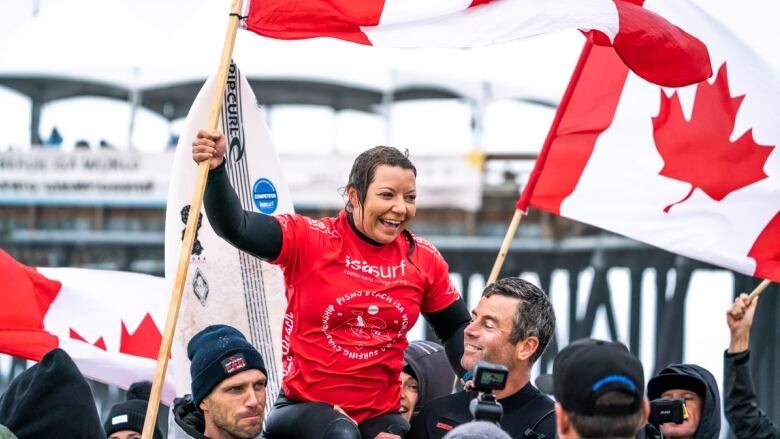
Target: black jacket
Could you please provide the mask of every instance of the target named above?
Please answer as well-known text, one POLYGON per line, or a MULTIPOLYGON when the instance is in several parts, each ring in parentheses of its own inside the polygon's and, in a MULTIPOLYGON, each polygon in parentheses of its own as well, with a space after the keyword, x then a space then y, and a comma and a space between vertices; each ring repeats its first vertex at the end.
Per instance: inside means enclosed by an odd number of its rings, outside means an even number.
POLYGON ((169 438, 178 439, 209 439, 203 433, 205 429, 205 421, 202 413, 197 410, 192 399, 192 395, 187 395, 182 398, 175 398, 171 407, 171 413, 169 425, 169 438))
MULTIPOLYGON (((554 438, 556 430, 553 401, 542 393, 529 382, 527 385, 511 396, 499 400, 503 407, 503 416, 500 422, 502 429, 515 439, 523 437, 524 432, 538 423, 535 429, 536 433, 543 433, 547 439, 554 438)), ((440 439, 449 431, 458 425, 472 421, 472 416, 469 410, 469 402, 478 395, 473 391, 462 391, 454 394, 438 398, 428 403, 420 414, 413 420, 411 429, 406 438, 413 439, 440 439)))
POLYGON ((89 385, 67 353, 61 349, 54 349, 43 356, 40 362, 34 365, 15 378, 0 399, 0 424, 5 426, 19 439, 63 438, 74 439, 106 439, 89 385))
POLYGON ((757 406, 755 393, 749 365, 750 352, 748 351, 730 354, 726 351, 724 355, 724 410, 726 418, 730 424, 736 437, 740 439, 761 439, 780 438, 780 427, 773 422, 766 413, 757 406))

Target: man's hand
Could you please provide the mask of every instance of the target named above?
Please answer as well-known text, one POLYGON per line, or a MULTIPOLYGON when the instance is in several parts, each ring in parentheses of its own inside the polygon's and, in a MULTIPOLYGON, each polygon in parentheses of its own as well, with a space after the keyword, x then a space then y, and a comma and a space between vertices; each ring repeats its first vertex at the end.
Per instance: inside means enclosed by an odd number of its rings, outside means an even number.
POLYGON ((758 297, 752 298, 743 292, 739 297, 737 297, 731 307, 727 312, 727 323, 731 334, 731 338, 728 353, 734 353, 746 351, 749 347, 749 335, 756 308, 758 297))
POLYGON ((390 433, 383 432, 376 435, 374 439, 400 439, 402 438, 398 435, 390 433))

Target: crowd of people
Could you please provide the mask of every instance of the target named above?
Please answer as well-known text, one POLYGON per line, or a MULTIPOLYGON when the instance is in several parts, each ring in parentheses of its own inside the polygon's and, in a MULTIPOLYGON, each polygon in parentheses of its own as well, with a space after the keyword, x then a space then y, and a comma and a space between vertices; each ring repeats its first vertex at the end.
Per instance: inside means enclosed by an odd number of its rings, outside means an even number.
MULTIPOLYGON (((672 364, 645 382, 644 369, 638 358, 619 342, 585 339, 572 342, 555 356, 549 390, 554 400, 530 383, 530 367, 543 351, 554 329, 555 314, 543 291, 520 278, 505 278, 487 286, 465 332, 462 365, 466 369, 482 360, 507 368, 506 386, 494 392, 503 414, 498 422, 486 422, 468 411, 477 395, 468 375, 456 377, 441 345, 430 341, 414 341, 405 349, 402 371, 397 378, 387 378, 401 390, 394 412, 411 424, 411 429, 376 432, 362 438, 393 439, 397 438, 492 439, 517 438, 718 438, 721 432, 720 393, 712 373, 694 364, 672 364), (663 413, 677 402, 681 411, 679 419, 663 413), (652 411, 667 422, 654 420, 652 411), (662 410, 651 408, 656 403, 662 410)), ((171 408, 168 437, 178 439, 245 439, 270 436, 264 427, 276 408, 266 415, 266 369, 263 357, 237 329, 224 325, 211 325, 194 336, 188 344, 188 356, 191 361, 191 394, 175 399, 171 408)), ((0 439, 53 438, 140 439, 151 389, 151 382, 132 383, 126 394, 126 400, 113 406, 101 423, 88 384, 68 355, 61 348, 48 352, 41 361, 17 377, 0 399, 0 439)), ((726 315, 732 338, 725 356, 723 410, 736 438, 780 438, 780 429, 758 406, 749 369, 749 334, 758 300, 741 294, 726 315)), ((335 438, 350 437, 350 428, 333 428, 308 435, 287 437, 335 438)), ((354 428, 359 429, 359 423, 337 406, 319 403, 340 415, 354 428)), ((155 426, 153 439, 163 439, 160 426, 155 426)), ((315 423, 322 420, 299 417, 298 423, 315 423)))
MULTIPOLYGON (((486 286, 476 307, 470 312, 450 280, 446 261, 430 242, 412 233, 407 226, 416 213, 416 170, 406 154, 392 147, 375 147, 357 156, 344 191, 346 206, 337 218, 312 219, 299 215, 268 215, 244 210, 229 182, 225 135, 201 130, 193 144, 193 160, 211 162, 204 203, 209 222, 218 234, 236 247, 283 268, 289 320, 283 354, 281 391, 267 409, 265 360, 239 330, 225 325, 207 326, 188 342, 192 393, 173 400, 168 437, 201 439, 264 438, 366 439, 493 438, 629 438, 637 437, 714 438, 720 434, 720 393, 713 375, 695 364, 673 364, 646 381, 641 363, 623 344, 590 339, 573 341, 556 355, 548 389, 539 389, 531 381, 531 370, 555 334, 556 316, 546 292, 519 277, 503 278, 486 286), (442 343, 424 341, 407 343, 406 334, 422 314, 442 343)), ((126 439, 141 437, 149 383, 131 385, 126 401, 114 407, 101 424, 88 387, 66 352, 56 349, 16 379, 0 400, 0 438, 72 437, 126 439)), ((749 370, 749 332, 758 299, 740 295, 727 315, 732 339, 725 356, 724 405, 727 418, 738 438, 780 437, 780 429, 758 408, 749 370)))

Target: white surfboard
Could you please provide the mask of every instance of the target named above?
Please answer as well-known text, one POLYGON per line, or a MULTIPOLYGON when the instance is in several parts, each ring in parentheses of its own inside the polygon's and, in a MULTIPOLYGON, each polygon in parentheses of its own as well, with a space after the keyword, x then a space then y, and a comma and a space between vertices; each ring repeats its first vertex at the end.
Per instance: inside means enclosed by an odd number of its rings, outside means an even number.
MULTIPOLYGON (((186 347, 193 335, 210 324, 227 324, 239 329, 261 353, 268 369, 267 395, 269 403, 275 399, 281 383, 281 330, 286 304, 283 275, 280 269, 238 250, 216 235, 201 208, 201 217, 193 249, 172 350, 171 362, 176 379, 176 392, 179 397, 192 391, 186 347)), ((247 81, 232 63, 223 102, 220 130, 227 135, 227 172, 244 209, 273 214, 293 212, 293 203, 265 122, 265 118, 247 81)), ((171 286, 175 278, 181 243, 193 191, 197 166, 191 158, 191 144, 198 130, 206 127, 215 79, 212 75, 201 89, 186 119, 186 126, 178 143, 171 175, 166 215, 165 240, 166 279, 171 286)))

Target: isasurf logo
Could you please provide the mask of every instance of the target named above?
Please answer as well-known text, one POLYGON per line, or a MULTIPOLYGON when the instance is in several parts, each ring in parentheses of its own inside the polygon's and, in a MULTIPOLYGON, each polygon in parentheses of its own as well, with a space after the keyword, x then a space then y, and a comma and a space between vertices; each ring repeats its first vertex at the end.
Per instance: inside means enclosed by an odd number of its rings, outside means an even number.
MULTIPOLYGON (((202 224, 202 213, 199 214, 196 230, 195 238, 192 250, 192 254, 195 255, 200 256, 204 249, 198 238, 198 234, 202 224)), ((182 223, 185 225, 185 229, 182 230, 182 234, 181 239, 183 241, 186 230, 186 223, 187 225, 190 209, 190 205, 186 205, 180 211, 182 223)))
POLYGON ((238 353, 226 358, 221 361, 223 368, 227 374, 232 374, 238 371, 240 371, 246 368, 246 362, 244 357, 242 353, 238 353))
POLYGON ((367 262, 368 261, 353 259, 347 254, 345 262, 345 266, 351 269, 359 272, 366 273, 376 278, 381 278, 386 279, 398 277, 399 273, 401 277, 405 276, 405 261, 401 259, 398 265, 392 265, 384 266, 372 265, 367 262))

